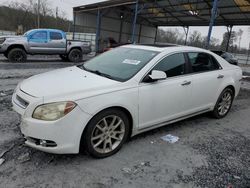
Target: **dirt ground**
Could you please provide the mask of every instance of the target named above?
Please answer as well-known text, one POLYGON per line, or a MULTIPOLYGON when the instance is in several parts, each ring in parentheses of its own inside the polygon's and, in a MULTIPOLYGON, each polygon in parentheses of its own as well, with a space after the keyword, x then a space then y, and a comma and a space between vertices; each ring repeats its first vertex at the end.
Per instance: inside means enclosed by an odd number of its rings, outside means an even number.
POLYGON ((49 188, 56 187, 69 188, 74 187, 85 188, 108 188, 113 187, 121 188, 132 187, 151 188, 156 187, 168 188, 197 187, 226 188, 231 186, 237 188, 250 188, 250 90, 245 89, 241 89, 240 94, 234 103, 230 113, 223 119, 218 120, 211 118, 208 113, 170 125, 136 136, 126 143, 120 152, 113 156, 103 159, 94 159, 84 154, 72 155, 57 155, 49 154, 29 148, 23 145, 23 139, 19 129, 20 119, 19 115, 11 109, 11 96, 16 85, 20 81, 32 75, 47 71, 73 65, 68 63, 63 63, 55 59, 46 62, 41 59, 24 64, 11 64, 0 58, 0 165, 0 188, 29 187, 34 187, 49 188), (168 133, 179 137, 179 141, 172 144, 164 141, 160 138, 168 133))

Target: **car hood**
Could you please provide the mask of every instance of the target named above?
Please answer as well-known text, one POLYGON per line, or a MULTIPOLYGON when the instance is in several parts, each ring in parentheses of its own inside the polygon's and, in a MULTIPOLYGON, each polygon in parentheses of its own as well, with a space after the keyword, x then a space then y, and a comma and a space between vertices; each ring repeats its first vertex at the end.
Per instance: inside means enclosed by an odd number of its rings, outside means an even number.
POLYGON ((9 39, 13 38, 14 39, 24 39, 27 37, 21 36, 10 35, 8 36, 0 36, 0 38, 4 38, 9 39))
POLYGON ((24 92, 34 97, 42 97, 47 98, 52 97, 56 97, 80 95, 82 96, 82 98, 86 97, 88 93, 92 93, 95 91, 106 89, 114 86, 115 85, 120 84, 120 82, 116 81, 85 71, 81 69, 76 66, 70 67, 56 70, 34 76, 31 77, 23 81, 20 85, 20 89, 24 92))

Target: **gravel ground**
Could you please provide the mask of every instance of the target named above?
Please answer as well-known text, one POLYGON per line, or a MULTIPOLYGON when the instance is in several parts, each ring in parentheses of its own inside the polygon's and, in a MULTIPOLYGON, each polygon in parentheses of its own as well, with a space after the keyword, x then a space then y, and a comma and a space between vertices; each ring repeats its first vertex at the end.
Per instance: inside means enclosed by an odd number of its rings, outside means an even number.
POLYGON ((25 64, 11 64, 4 60, 0 64, 0 184, 0 188, 27 187, 61 187, 65 188, 78 187, 86 188, 133 187, 161 187, 166 188, 197 187, 226 188, 231 186, 237 188, 250 188, 250 90, 245 89, 241 89, 240 94, 235 101, 230 113, 223 119, 218 120, 212 118, 207 114, 202 115, 138 135, 125 144, 121 151, 115 155, 101 160, 94 159, 84 154, 72 155, 56 155, 44 153, 27 147, 23 145, 23 139, 19 130, 20 118, 18 114, 12 111, 11 106, 11 96, 16 85, 20 81, 32 75, 72 65, 73 64, 63 63, 56 59, 49 62, 44 62, 38 61, 25 64), (172 144, 165 142, 160 138, 168 133, 180 137, 178 142, 172 144))

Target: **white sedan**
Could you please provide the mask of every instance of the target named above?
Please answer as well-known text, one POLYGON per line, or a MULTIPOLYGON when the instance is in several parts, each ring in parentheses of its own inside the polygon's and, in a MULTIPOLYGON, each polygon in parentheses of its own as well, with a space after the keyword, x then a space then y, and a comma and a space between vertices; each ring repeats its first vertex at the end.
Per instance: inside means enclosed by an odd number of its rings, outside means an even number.
POLYGON ((197 48, 171 45, 166 47, 143 45, 127 45, 115 49, 98 56, 81 65, 57 70, 37 75, 25 80, 16 87, 12 100, 14 110, 22 115, 21 131, 26 139, 25 143, 29 146, 47 152, 62 154, 71 153, 77 153, 83 148, 92 156, 100 158, 110 156, 119 150, 128 138, 142 132, 172 123, 199 114, 211 111, 216 118, 223 118, 229 111, 233 101, 240 89, 240 81, 242 77, 242 70, 237 66, 232 65, 222 58, 209 51, 197 48))

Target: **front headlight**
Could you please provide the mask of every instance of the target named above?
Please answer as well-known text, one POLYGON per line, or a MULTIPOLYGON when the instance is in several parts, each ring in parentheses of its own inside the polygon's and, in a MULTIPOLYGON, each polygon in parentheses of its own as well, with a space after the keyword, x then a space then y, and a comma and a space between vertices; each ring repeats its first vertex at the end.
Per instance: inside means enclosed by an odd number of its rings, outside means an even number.
POLYGON ((71 101, 67 102, 62 102, 50 103, 38 106, 34 111, 32 117, 35 119, 47 121, 53 121, 57 120, 61 118, 70 112, 75 108, 76 104, 74 102, 70 102, 71 101))
POLYGON ((7 39, 5 38, 0 38, 0 44, 5 43, 3 42, 7 39))

